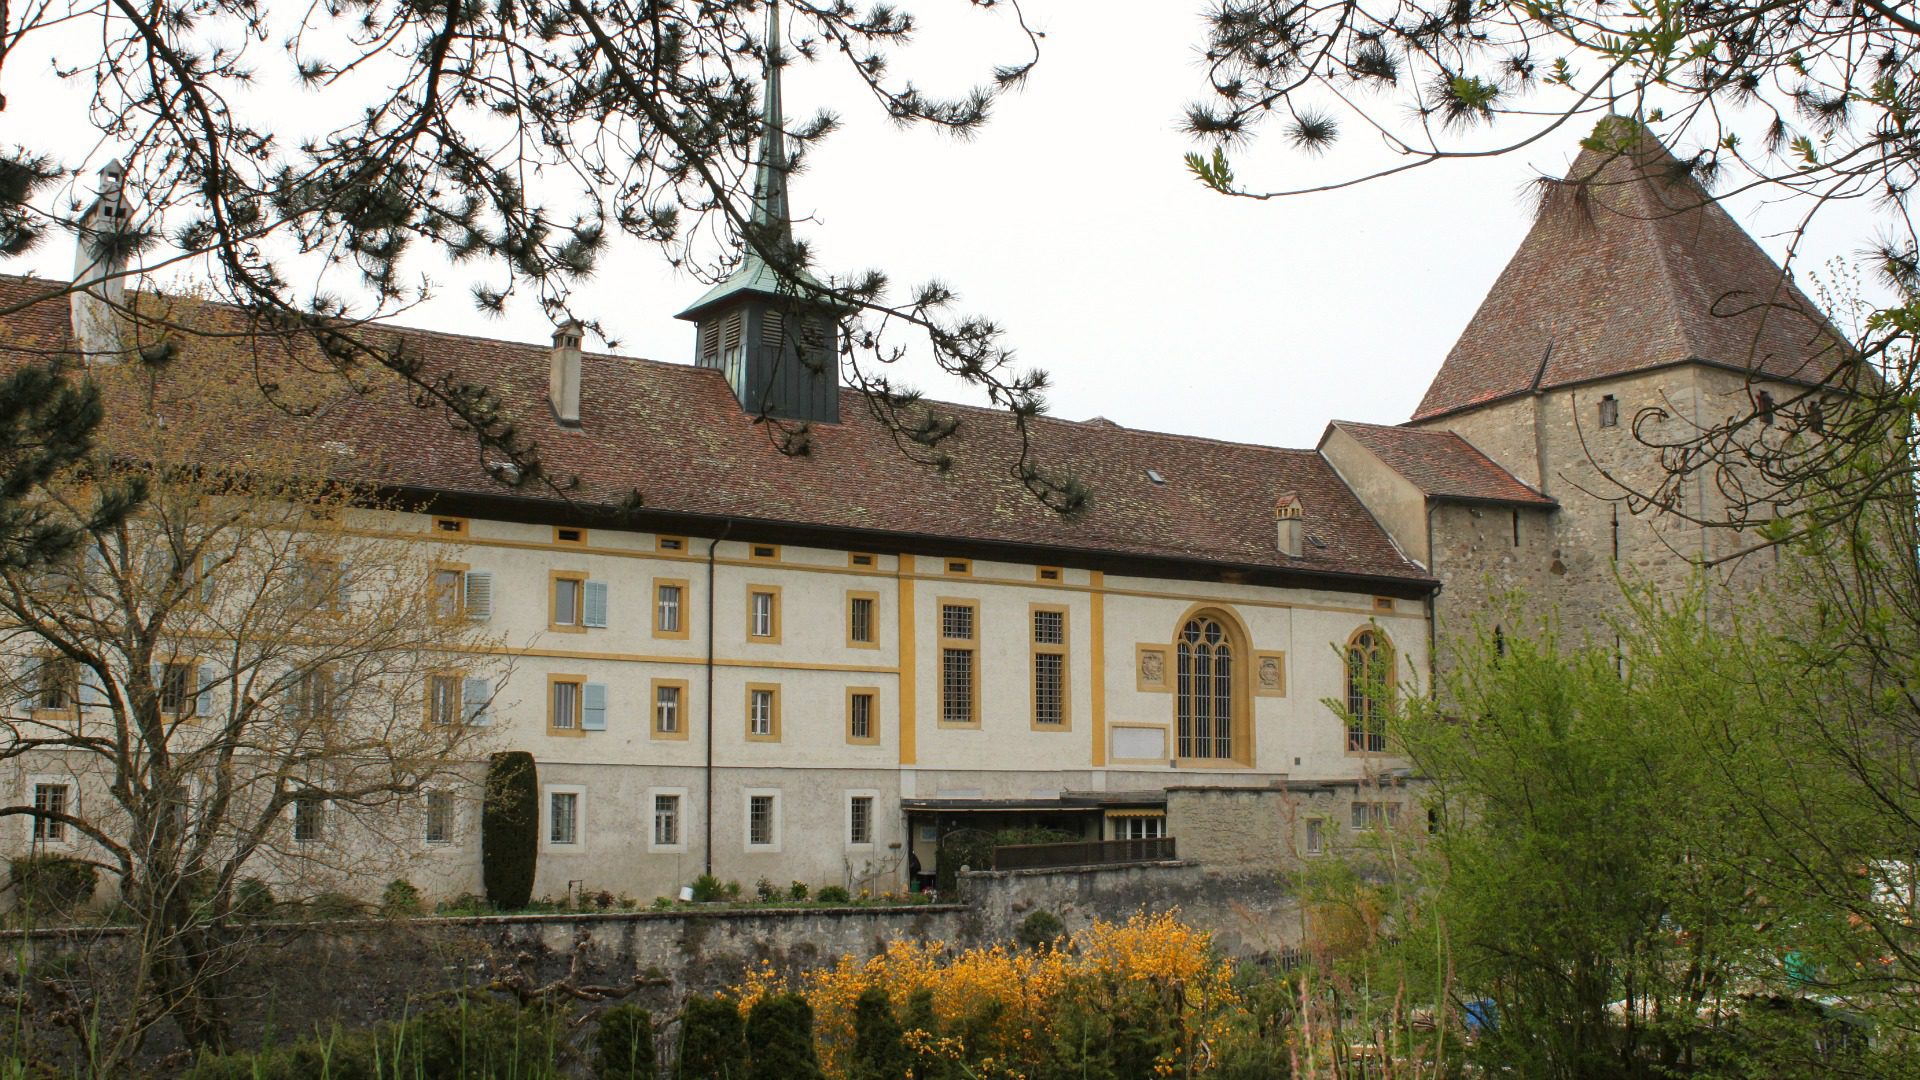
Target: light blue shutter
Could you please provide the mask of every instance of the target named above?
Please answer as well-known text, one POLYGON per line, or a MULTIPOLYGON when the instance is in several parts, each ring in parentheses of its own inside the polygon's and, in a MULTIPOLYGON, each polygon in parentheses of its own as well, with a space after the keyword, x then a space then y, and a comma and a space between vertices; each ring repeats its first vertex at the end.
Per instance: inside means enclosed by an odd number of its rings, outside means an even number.
POLYGON ((216 677, 212 664, 201 664, 198 668, 198 686, 199 690, 195 706, 195 716, 210 717, 214 711, 214 698, 213 687, 216 677))
POLYGON ((103 705, 107 703, 107 696, 100 682, 100 675, 92 668, 83 664, 79 669, 78 688, 78 701, 81 707, 103 705))
POLYGON ((487 621, 491 615, 493 574, 488 571, 469 571, 465 573, 464 590, 464 606, 467 617, 474 621, 487 621))
POLYGON ((582 729, 589 731, 603 731, 607 729, 607 694, 605 684, 585 683, 583 689, 582 729))
POLYGON ((200 573, 199 590, 201 603, 212 603, 215 593, 215 580, 214 576, 220 558, 210 552, 202 554, 200 562, 200 573))
POLYGON ((493 695, 490 681, 483 678, 468 677, 463 680, 462 699, 463 714, 468 724, 475 726, 486 726, 491 723, 490 704, 493 695))
POLYGON ((607 626, 607 611, 608 595, 606 582, 588 581, 584 583, 583 612, 583 624, 588 627, 596 627, 603 628, 607 626))
POLYGON ((351 564, 343 559, 337 566, 338 577, 336 584, 335 609, 338 613, 348 611, 352 597, 351 580, 351 564))
POLYGON ((29 712, 38 706, 39 683, 38 676, 41 659, 37 656, 29 655, 23 659, 20 669, 20 688, 22 692, 20 707, 22 711, 29 712))

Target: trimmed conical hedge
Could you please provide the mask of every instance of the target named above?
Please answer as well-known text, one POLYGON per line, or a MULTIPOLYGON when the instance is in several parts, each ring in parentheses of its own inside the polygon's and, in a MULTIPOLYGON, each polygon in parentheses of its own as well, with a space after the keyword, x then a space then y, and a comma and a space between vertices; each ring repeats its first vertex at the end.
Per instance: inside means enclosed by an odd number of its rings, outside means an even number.
POLYGON ((531 753, 505 752, 491 755, 481 822, 483 883, 487 899, 499 910, 515 910, 526 907, 531 897, 537 865, 539 815, 537 770, 531 753))

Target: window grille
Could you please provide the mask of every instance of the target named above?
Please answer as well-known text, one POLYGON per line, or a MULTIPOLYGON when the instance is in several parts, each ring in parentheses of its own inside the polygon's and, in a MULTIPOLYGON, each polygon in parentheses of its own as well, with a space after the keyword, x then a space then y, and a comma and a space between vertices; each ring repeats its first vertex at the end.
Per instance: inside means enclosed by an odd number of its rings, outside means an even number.
POLYGON ((756 592, 752 594, 752 621, 751 636, 769 639, 774 635, 774 597, 772 593, 756 592))
POLYGON ((658 587, 657 607, 657 629, 664 633, 677 633, 680 629, 682 594, 681 587, 676 585, 662 585, 658 587))
POLYGON ((773 732, 773 691, 756 689, 751 692, 750 733, 756 736, 770 736, 773 732))
POLYGON ((184 715, 189 712, 193 699, 193 664, 169 663, 161 666, 158 689, 161 712, 184 715))
POLYGON ((656 795, 654 800, 653 819, 654 843, 658 846, 670 846, 679 844, 680 826, 680 797, 676 795, 656 795))
POLYGON ((752 846, 767 846, 772 844, 773 838, 774 797, 770 795, 754 795, 749 798, 748 842, 752 846))
POLYGON ((1064 655, 1053 652, 1038 652, 1033 655, 1034 673, 1034 720, 1037 725, 1058 725, 1064 723, 1064 655))
POLYGON ((578 794, 570 792, 553 792, 550 797, 550 819, 549 842, 555 845, 571 845, 577 843, 578 833, 578 794))
POLYGON ((872 711, 874 698, 872 694, 860 693, 851 696, 849 700, 849 737, 856 740, 867 740, 873 738, 872 711))
POLYGON ((656 731, 662 734, 677 734, 680 728, 679 720, 681 701, 681 692, 679 686, 661 686, 656 688, 656 731))
POLYGON ((862 643, 870 643, 874 641, 873 630, 873 618, 874 600, 868 597, 854 597, 850 599, 849 612, 849 637, 851 641, 862 643))
POLYGON ((446 791, 427 791, 426 796, 426 816, 425 839, 427 843, 434 844, 450 843, 452 839, 452 796, 446 791))
POLYGON ((1234 659, 1232 642, 1223 625, 1215 618, 1201 615, 1187 621, 1176 644, 1177 664, 1177 753, 1180 758, 1209 759, 1231 758, 1233 751, 1234 694, 1234 659))
MULTIPOLYGON (((34 790, 34 809, 42 813, 53 814, 66 814, 68 810, 69 786, 64 784, 36 784, 34 790)), ((40 842, 64 842, 67 837, 67 826, 65 822, 36 816, 33 825, 33 840, 40 842)))
POLYGON ((941 637, 953 640, 972 640, 974 636, 974 610, 971 606, 957 605, 942 605, 942 624, 941 637))
POLYGON ((294 804, 293 837, 295 841, 305 843, 317 842, 322 839, 324 802, 319 796, 304 795, 296 798, 294 804))
POLYGON ((1390 650, 1379 633, 1372 629, 1365 629, 1356 634, 1348 644, 1346 664, 1349 751, 1376 753, 1385 751, 1386 695, 1390 688, 1387 681, 1392 667, 1390 650))
POLYGON ((872 844, 873 798, 870 796, 856 796, 851 798, 849 809, 849 843, 859 845, 872 844))
POLYGON ((429 720, 432 726, 441 727, 451 726, 459 720, 461 715, 463 681, 461 676, 454 674, 441 674, 429 676, 429 720))
POLYGON ((565 681, 557 681, 552 684, 552 710, 550 716, 550 726, 555 729, 570 730, 578 727, 580 699, 580 683, 565 681))

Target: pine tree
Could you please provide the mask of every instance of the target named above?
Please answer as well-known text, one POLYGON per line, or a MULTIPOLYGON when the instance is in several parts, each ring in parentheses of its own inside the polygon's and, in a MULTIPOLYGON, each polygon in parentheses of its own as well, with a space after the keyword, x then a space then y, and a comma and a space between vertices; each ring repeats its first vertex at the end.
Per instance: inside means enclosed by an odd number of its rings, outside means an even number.
POLYGON ((764 998, 754 1004, 746 1023, 746 1038, 752 1056, 749 1080, 825 1080, 813 1042, 813 1012, 806 999, 796 994, 782 994, 764 998))
POLYGON ((696 997, 688 1000, 681 1012, 679 1048, 675 1072, 676 1080, 746 1080, 748 1073, 748 1058, 742 1020, 737 1002, 723 997, 696 997))
POLYGON ((910 1065, 901 1026, 895 1017, 887 993, 878 987, 869 987, 861 993, 855 1003, 854 1024, 855 1042, 849 1080, 903 1080, 910 1065))

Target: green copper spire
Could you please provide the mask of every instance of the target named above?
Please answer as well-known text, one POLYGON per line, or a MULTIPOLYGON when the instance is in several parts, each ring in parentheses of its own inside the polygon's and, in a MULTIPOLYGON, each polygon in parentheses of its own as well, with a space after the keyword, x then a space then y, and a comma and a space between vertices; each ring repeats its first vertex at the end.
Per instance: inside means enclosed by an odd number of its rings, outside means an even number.
MULTIPOLYGON (((784 147, 784 122, 778 54, 780 48, 778 0, 767 0, 767 26, 765 42, 765 83, 762 120, 763 129, 758 150, 749 226, 765 242, 788 245, 793 243, 787 184, 788 161, 784 147)), ((726 280, 714 286, 677 318, 695 320, 717 303, 740 292, 779 293, 779 277, 751 244, 745 244, 740 268, 726 280)))

